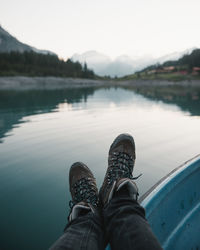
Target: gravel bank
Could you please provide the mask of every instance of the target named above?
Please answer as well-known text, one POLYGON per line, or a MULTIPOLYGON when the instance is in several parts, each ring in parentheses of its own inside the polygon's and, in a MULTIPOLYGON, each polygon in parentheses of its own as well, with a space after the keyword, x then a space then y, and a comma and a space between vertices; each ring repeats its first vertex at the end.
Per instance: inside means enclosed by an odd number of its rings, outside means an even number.
POLYGON ((111 84, 110 82, 106 81, 95 80, 87 79, 62 78, 56 77, 27 77, 17 76, 15 77, 0 77, 0 90, 42 90, 48 89, 46 90, 63 89, 67 88, 86 87, 90 87, 94 86, 96 87, 107 86, 111 84))
POLYGON ((187 86, 196 87, 200 87, 200 80, 191 80, 179 81, 175 82, 163 80, 140 80, 142 79, 136 80, 122 81, 106 80, 99 80, 83 79, 52 77, 28 77, 17 76, 13 77, 0 77, 0 90, 40 90, 44 89, 51 90, 58 89, 88 87, 103 87, 108 86, 106 87, 117 86, 128 86, 132 87, 147 86, 151 87, 152 86, 180 86, 189 87, 187 86))

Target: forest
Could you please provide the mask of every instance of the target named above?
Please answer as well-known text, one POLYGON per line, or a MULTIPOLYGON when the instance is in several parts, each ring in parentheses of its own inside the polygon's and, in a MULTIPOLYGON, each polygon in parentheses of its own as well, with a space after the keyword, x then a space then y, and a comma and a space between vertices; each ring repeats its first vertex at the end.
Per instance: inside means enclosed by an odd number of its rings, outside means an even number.
POLYGON ((86 78, 91 78, 91 79, 95 78, 94 72, 88 68, 86 62, 83 66, 80 62, 74 62, 69 59, 65 61, 63 59, 59 59, 57 55, 46 54, 42 54, 31 51, 27 51, 23 53, 13 51, 9 53, 0 53, 0 76, 52 76, 63 77, 86 78))
POLYGON ((180 59, 171 61, 167 61, 162 64, 160 64, 152 65, 146 68, 141 71, 142 72, 146 71, 160 68, 173 66, 177 68, 174 69, 182 69, 187 70, 188 73, 191 73, 194 67, 200 67, 200 49, 196 49, 192 51, 191 54, 187 54, 182 56, 180 59))

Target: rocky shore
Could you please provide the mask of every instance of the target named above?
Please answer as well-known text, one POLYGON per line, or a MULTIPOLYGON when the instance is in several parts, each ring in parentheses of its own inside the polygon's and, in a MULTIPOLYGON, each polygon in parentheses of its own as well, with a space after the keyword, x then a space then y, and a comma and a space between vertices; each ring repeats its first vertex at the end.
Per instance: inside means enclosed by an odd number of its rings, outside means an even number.
POLYGON ((83 87, 90 87, 94 86, 96 87, 100 86, 109 85, 110 84, 106 81, 95 80, 87 79, 83 79, 52 77, 30 77, 17 76, 13 77, 0 77, 0 90, 40 90, 45 89, 49 90, 60 89, 70 88, 83 87))
POLYGON ((139 79, 135 80, 99 80, 71 78, 49 77, 30 77, 17 76, 13 77, 0 77, 0 90, 45 90, 63 89, 70 88, 101 87, 106 87, 119 86, 123 87, 127 86, 134 87, 147 86, 151 87, 156 86, 172 86, 177 85, 175 86, 192 87, 200 87, 200 80, 190 80, 178 81, 174 82, 165 80, 143 80, 139 79))

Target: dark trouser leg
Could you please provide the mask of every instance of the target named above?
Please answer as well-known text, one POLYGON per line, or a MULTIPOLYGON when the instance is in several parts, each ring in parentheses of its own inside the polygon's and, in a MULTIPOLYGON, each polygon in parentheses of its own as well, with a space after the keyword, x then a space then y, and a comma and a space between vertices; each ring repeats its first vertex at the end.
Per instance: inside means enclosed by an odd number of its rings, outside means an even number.
POLYGON ((91 211, 86 214, 78 217, 68 224, 64 231, 64 233, 54 244, 50 249, 51 250, 100 250, 104 249, 104 237, 102 227, 102 219, 97 211, 94 215, 91 211))
POLYGON ((104 220, 106 230, 107 238, 110 241, 111 249, 115 250, 122 249, 127 250, 131 249, 138 250, 153 250, 162 249, 159 243, 152 232, 150 227, 145 218, 145 211, 136 201, 129 197, 129 195, 120 194, 119 190, 119 194, 115 195, 109 203, 105 206, 103 210, 104 220))

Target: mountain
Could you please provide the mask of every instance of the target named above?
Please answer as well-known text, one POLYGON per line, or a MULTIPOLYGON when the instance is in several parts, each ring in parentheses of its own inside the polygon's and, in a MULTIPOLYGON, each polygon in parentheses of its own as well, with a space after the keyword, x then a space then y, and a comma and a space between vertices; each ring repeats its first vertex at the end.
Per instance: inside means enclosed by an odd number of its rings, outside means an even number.
POLYGON ((120 76, 125 74, 133 70, 132 63, 131 63, 127 60, 120 60, 123 58, 118 57, 113 62, 109 56, 105 55, 93 50, 94 51, 88 51, 82 54, 74 54, 71 58, 73 62, 78 61, 82 64, 86 62, 89 68, 93 69, 97 75, 103 76, 108 75, 113 77, 116 76, 120 76))
POLYGON ((158 61, 156 62, 161 64, 167 61, 172 61, 180 59, 183 55, 187 55, 192 53, 192 51, 196 49, 196 47, 192 47, 194 48, 187 49, 183 51, 179 52, 174 52, 163 56, 158 58, 157 60, 158 61))
POLYGON ((149 55, 145 55, 137 57, 132 56, 124 55, 119 56, 113 60, 109 57, 96 51, 88 51, 82 54, 74 54, 71 58, 74 62, 78 61, 82 64, 86 62, 89 68, 93 69, 96 74, 101 76, 105 76, 105 75, 113 77, 118 76, 116 77, 121 77, 127 75, 132 74, 147 67, 147 66, 159 63, 161 64, 166 61, 173 60, 177 60, 183 56, 183 55, 191 53, 195 48, 191 48, 180 52, 176 52, 165 55, 161 57, 155 58, 149 55))
POLYGON ((162 64, 158 66, 155 66, 155 68, 175 66, 176 67, 184 69, 188 71, 188 73, 191 73, 193 69, 193 68, 197 68, 195 70, 200 73, 199 71, 200 63, 200 49, 195 49, 189 53, 185 54, 180 58, 177 60, 173 60, 166 61, 162 64))
POLYGON ((18 40, 13 36, 6 31, 1 25, 0 27, 0 53, 5 52, 17 51, 21 53, 25 51, 33 51, 37 53, 45 54, 49 54, 54 55, 56 54, 50 51, 44 50, 40 50, 23 43, 18 40))
POLYGON ((112 62, 110 58, 107 56, 98 52, 91 50, 93 51, 88 51, 82 54, 75 54, 71 57, 72 61, 76 62, 77 61, 83 64, 86 62, 89 68, 93 69, 95 72, 97 74, 101 76, 107 75, 106 69, 111 63, 112 62))
MULTIPOLYGON (((183 76, 189 75, 192 76, 196 76, 200 75, 200 49, 194 48, 196 49, 191 50, 187 50, 187 53, 184 53, 181 57, 176 60, 172 60, 171 57, 168 57, 169 60, 166 60, 162 63, 149 65, 148 67, 144 68, 140 71, 138 71, 137 77, 141 77, 140 78, 145 76, 146 79, 150 77, 151 77, 151 79, 159 77, 166 80, 167 79, 172 79, 176 80, 185 78, 183 76)), ((126 76, 130 79, 136 76, 136 73, 135 75, 132 75, 126 76)))

